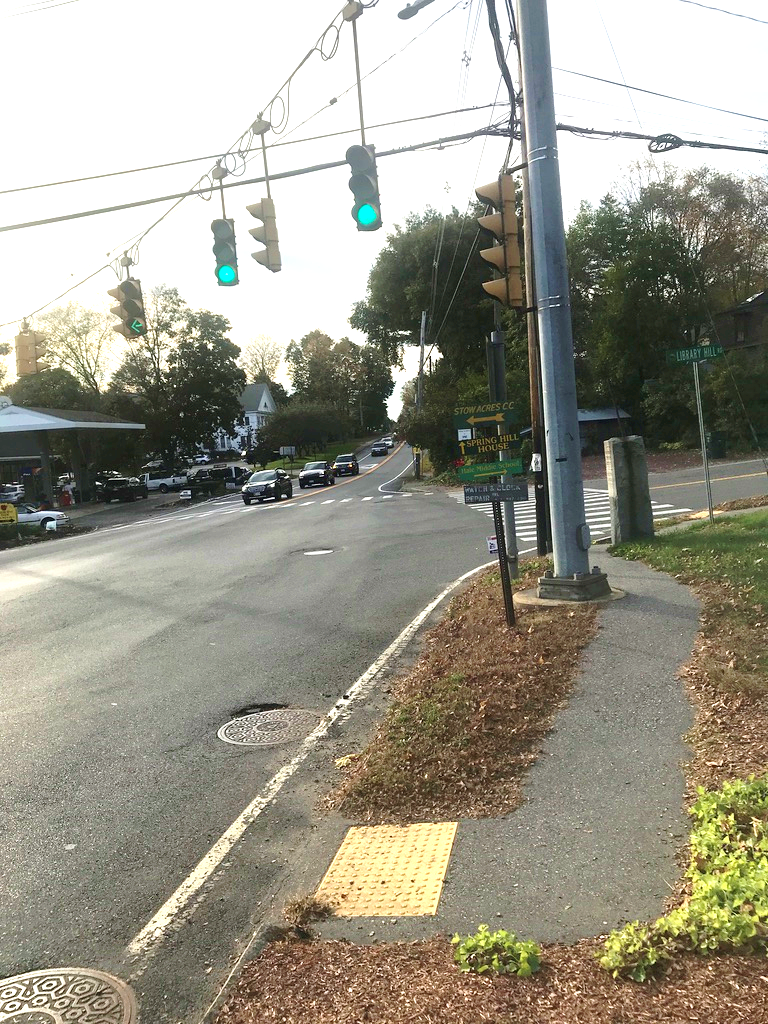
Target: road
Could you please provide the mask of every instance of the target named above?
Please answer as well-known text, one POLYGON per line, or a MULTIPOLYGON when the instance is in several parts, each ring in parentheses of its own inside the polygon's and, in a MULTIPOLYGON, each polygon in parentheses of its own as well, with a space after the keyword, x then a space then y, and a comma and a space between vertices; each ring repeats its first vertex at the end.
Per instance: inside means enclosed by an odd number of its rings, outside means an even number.
MULTIPOLYGON (((237 494, 189 508, 142 510, 100 520, 107 525, 93 533, 0 553, 4 685, 0 697, 0 742, 4 751, 0 814, 0 977, 67 964, 101 969, 131 982, 140 1000, 142 1024, 197 1024, 255 925, 287 899, 299 868, 315 879, 328 863, 307 865, 307 841, 333 756, 360 748, 366 713, 361 710, 296 766, 297 743, 245 749, 219 741, 216 730, 245 709, 277 704, 322 714, 344 701, 350 687, 415 616, 453 579, 489 560, 486 541, 493 523, 446 492, 403 493, 398 489, 411 470, 407 447, 381 461, 362 455, 363 474, 297 494, 290 501, 245 507, 237 494), (282 771, 284 783, 269 789, 282 771)), ((694 469, 650 481, 660 515, 681 506, 703 508, 703 489, 694 469)), ((762 462, 716 465, 715 501, 766 490, 762 462)), ((594 535, 605 518, 605 481, 589 481, 585 489, 594 535)), ((518 506, 518 548, 531 551, 530 506, 518 506)))
POLYGON ((296 752, 295 745, 242 749, 217 739, 217 729, 247 706, 276 704, 327 712, 412 618, 455 577, 487 561, 486 523, 443 495, 403 495, 397 489, 412 460, 406 448, 360 477, 340 480, 331 488, 300 492, 293 500, 245 507, 237 495, 181 512, 156 515, 140 525, 118 525, 61 541, 0 553, 4 647, 0 739, 4 753, 2 800, 0 976, 77 963, 133 980, 145 1022, 195 1021, 214 991, 232 952, 251 929, 256 908, 274 892, 308 829, 308 809, 300 785, 285 791, 195 896, 192 916, 173 916, 150 951, 130 944, 243 810, 296 752))

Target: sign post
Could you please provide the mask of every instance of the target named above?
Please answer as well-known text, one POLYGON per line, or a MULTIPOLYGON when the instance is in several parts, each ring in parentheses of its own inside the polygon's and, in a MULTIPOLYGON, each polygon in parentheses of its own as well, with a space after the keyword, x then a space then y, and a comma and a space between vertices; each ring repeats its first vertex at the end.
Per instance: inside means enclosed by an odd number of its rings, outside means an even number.
MULTIPOLYGON (((687 364, 693 364, 693 371, 704 475, 706 488, 708 512, 710 523, 714 523, 714 517, 707 447, 701 395, 699 371, 699 362, 725 355, 723 346, 702 341, 699 345, 694 344, 689 348, 673 350, 668 350, 666 354, 667 363, 676 365, 687 364)), ((691 329, 691 340, 695 342, 695 330, 691 329)))

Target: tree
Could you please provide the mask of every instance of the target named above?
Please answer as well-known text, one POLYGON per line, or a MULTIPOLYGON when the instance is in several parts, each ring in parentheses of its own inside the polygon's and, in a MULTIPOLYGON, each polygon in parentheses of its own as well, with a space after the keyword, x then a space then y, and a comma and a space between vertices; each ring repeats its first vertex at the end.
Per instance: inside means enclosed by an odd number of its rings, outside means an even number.
POLYGON ((110 405, 117 414, 147 423, 147 441, 152 450, 160 453, 168 464, 173 465, 180 457, 193 454, 201 443, 212 446, 215 434, 222 429, 230 433, 243 414, 239 399, 247 378, 236 362, 240 350, 225 335, 229 328, 228 320, 207 311, 192 311, 174 289, 164 287, 154 290, 148 310, 148 334, 133 342, 113 378, 109 396, 110 405))
POLYGON ((240 364, 245 373, 248 383, 267 382, 271 384, 278 370, 282 357, 281 345, 264 335, 260 335, 246 346, 240 358, 240 364))
POLYGON ((280 410, 270 417, 266 425, 259 430, 259 443, 271 452, 283 446, 295 446, 299 455, 320 450, 332 441, 341 440, 346 436, 348 428, 347 422, 334 407, 326 403, 294 401, 287 408, 280 410))
POLYGON ((88 309, 75 301, 37 317, 35 328, 47 338, 47 355, 53 366, 68 370, 86 387, 96 393, 101 392, 109 375, 115 335, 111 328, 112 322, 107 312, 88 309))
POLYGON ((8 372, 8 368, 5 357, 7 357, 12 351, 11 345, 7 343, 0 343, 0 388, 3 388, 8 372))
POLYGON ((479 207, 464 217, 456 209, 444 217, 433 209, 407 217, 404 229, 396 226, 370 272, 366 299, 355 304, 350 324, 365 334, 369 342, 380 349, 388 365, 400 364, 403 346, 419 344, 422 309, 430 312, 428 339, 449 363, 456 380, 468 369, 477 369, 485 363, 484 337, 493 326, 493 300, 482 290, 482 282, 489 279, 488 267, 477 254, 478 231, 474 217, 482 212, 479 207))
POLYGON ((38 373, 23 375, 8 389, 10 398, 16 405, 34 408, 42 408, 66 410, 85 410, 98 411, 100 397, 86 387, 67 369, 53 368, 38 373))

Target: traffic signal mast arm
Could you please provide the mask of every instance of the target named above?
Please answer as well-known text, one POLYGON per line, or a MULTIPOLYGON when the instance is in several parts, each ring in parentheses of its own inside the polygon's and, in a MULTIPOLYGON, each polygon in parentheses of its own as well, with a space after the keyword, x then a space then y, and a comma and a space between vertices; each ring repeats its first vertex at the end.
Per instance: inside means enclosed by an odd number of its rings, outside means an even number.
POLYGON ((476 189, 476 195, 499 212, 478 218, 480 228, 494 236, 500 244, 480 251, 479 256, 498 270, 501 277, 492 281, 483 283, 483 289, 504 306, 523 307, 523 299, 520 250, 518 234, 519 230, 515 205, 516 187, 510 174, 502 174, 497 181, 476 189))

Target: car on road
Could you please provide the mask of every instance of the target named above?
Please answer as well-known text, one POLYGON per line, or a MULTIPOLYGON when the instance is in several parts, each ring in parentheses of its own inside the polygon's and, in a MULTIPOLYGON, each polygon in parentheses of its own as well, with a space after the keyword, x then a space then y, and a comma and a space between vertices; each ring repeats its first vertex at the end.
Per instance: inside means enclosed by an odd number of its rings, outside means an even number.
POLYGON ((388 454, 389 450, 388 446, 382 441, 378 441, 373 444, 370 452, 371 456, 384 456, 388 454))
POLYGON ((393 437, 390 434, 381 438, 380 441, 381 443, 385 444, 388 449, 393 449, 395 444, 393 437))
POLYGON ((274 498, 277 503, 283 496, 292 497, 292 482, 287 473, 279 469, 275 470, 265 470, 254 472, 243 486, 241 490, 243 500, 246 505, 250 505, 254 499, 261 503, 267 498, 274 498))
POLYGON ((18 524, 35 525, 39 526, 41 530, 47 529, 47 525, 55 521, 57 529, 70 525, 70 519, 66 514, 55 510, 40 510, 34 505, 21 503, 17 506, 18 524))
POLYGON ((333 467, 329 462, 323 461, 307 462, 299 474, 299 485, 301 489, 318 484, 325 486, 332 485, 336 482, 333 467))
POLYGON ((103 502, 110 503, 116 499, 122 501, 133 501, 138 498, 148 498, 148 490, 145 483, 135 477, 111 477, 104 481, 100 491, 100 497, 103 502))
POLYGON ((346 454, 339 454, 333 464, 333 471, 335 476, 348 475, 358 475, 359 471, 359 465, 354 453, 348 453, 346 454))

